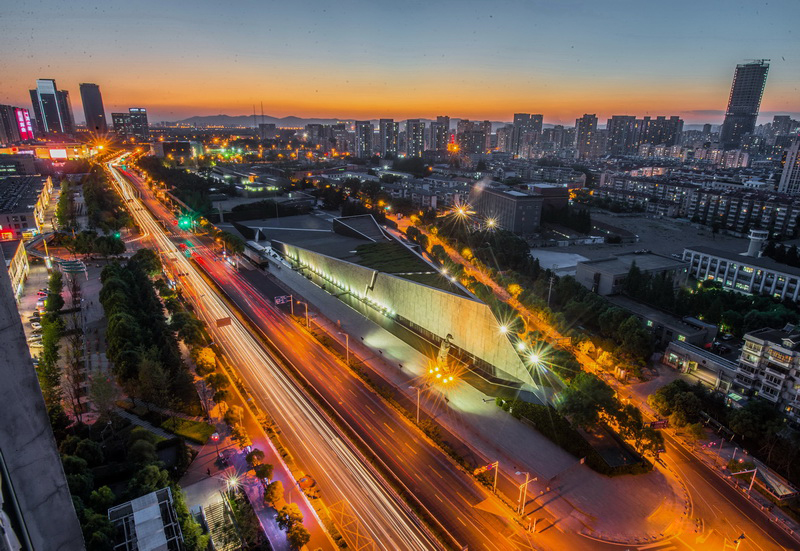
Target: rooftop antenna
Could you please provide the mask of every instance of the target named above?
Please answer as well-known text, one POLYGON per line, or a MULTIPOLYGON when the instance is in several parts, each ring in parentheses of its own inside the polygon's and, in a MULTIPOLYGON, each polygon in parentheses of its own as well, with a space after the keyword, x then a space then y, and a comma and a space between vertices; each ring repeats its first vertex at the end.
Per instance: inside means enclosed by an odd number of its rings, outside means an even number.
POLYGON ((256 109, 254 103, 253 106, 253 113, 254 127, 254 131, 255 129, 257 133, 258 131, 258 126, 256 113, 256 109))

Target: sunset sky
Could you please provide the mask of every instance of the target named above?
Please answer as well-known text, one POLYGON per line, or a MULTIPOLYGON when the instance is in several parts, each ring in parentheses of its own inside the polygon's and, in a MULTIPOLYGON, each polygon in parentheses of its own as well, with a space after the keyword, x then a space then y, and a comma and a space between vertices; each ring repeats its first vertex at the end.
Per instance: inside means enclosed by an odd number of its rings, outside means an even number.
POLYGON ((152 120, 176 120, 193 115, 248 114, 263 101, 266 115, 340 118, 433 117, 439 114, 477 119, 510 120, 513 112, 543 112, 546 123, 572 123, 582 113, 597 113, 603 122, 610 114, 682 115, 687 123, 721 123, 735 65, 751 58, 769 58, 771 62, 759 123, 769 121, 774 113, 800 115, 800 0, 739 1, 673 0, 667 2, 615 0, 505 0, 478 2, 470 0, 343 0, 336 2, 300 0, 266 1, 107 0, 101 3, 54 0, 5 1, 0 11, 0 102, 30 107, 29 90, 38 78, 55 78, 60 88, 69 90, 77 121, 84 121, 78 82, 99 83, 108 113, 137 105, 148 108, 152 120))

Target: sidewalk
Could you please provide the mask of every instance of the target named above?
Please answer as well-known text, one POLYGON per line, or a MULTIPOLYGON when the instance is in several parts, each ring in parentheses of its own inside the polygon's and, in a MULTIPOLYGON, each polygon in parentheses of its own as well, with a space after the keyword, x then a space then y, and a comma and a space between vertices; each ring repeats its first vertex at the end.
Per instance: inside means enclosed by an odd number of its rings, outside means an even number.
MULTIPOLYGON (((529 487, 531 497, 547 492, 548 480, 570 467, 570 476, 552 484, 545 505, 550 512, 560 519, 558 529, 587 533, 595 537, 627 543, 645 537, 650 539, 659 538, 676 529, 688 501, 683 488, 674 478, 658 471, 645 475, 618 477, 612 481, 582 465, 575 465, 576 459, 529 427, 517 421, 494 405, 494 400, 461 380, 447 391, 435 390, 421 395, 421 408, 453 434, 460 436, 470 445, 479 461, 492 462, 498 459, 504 475, 518 484, 523 481, 513 473, 527 471, 540 479, 529 487)), ((427 369, 428 358, 287 267, 283 264, 281 269, 270 272, 285 285, 304 297, 333 322, 317 317, 312 323, 327 329, 329 336, 338 341, 343 353, 345 345, 340 329, 350 334, 351 359, 363 359, 370 368, 391 384, 411 411, 416 403, 416 390, 408 388, 420 382, 427 369)), ((245 276, 252 281, 263 276, 251 269, 245 276)))

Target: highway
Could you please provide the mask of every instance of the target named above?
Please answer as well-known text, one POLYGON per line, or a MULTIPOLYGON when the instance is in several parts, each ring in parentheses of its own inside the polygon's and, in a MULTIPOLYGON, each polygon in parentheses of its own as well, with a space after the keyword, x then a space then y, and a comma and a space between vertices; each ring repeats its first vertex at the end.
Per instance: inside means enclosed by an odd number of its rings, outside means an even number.
POLYGON ((181 253, 162 227, 137 198, 131 186, 112 162, 108 168, 124 201, 130 209, 137 224, 166 258, 174 274, 185 274, 177 278, 192 298, 198 314, 206 323, 214 339, 247 382, 253 395, 275 420, 296 462, 317 478, 320 494, 328 506, 345 500, 358 520, 361 530, 367 532, 380 548, 419 550, 436 549, 441 547, 427 532, 408 508, 352 447, 309 397, 291 380, 258 340, 254 338, 186 257, 181 253), (217 328, 216 321, 231 317, 231 325, 217 328))
MULTIPOLYGON (((312 337, 272 304, 267 298, 210 248, 211 241, 186 233, 193 246, 194 259, 274 344, 284 356, 312 385, 370 448, 442 524, 461 547, 491 550, 534 549, 529 540, 530 536, 513 521, 503 517, 512 515, 469 475, 458 469, 444 453, 425 439, 411 423, 389 406, 312 337), (485 512, 474 506, 489 499, 502 515, 485 512)), ((175 218, 163 205, 154 199, 140 179, 133 174, 126 173, 140 191, 148 209, 169 224, 175 218)), ((319 468, 308 472, 318 480, 330 476, 331 470, 319 468)), ((242 374, 247 384, 258 383, 258 376, 253 379, 242 374)))

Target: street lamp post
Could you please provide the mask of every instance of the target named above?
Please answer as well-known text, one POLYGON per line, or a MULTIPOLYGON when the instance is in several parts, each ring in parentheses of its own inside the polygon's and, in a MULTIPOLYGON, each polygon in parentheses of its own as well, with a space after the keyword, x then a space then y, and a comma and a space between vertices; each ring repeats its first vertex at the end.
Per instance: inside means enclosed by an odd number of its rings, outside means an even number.
POLYGON ((416 417, 416 421, 417 425, 419 425, 420 413, 420 399, 421 387, 417 386, 410 386, 407 388, 411 389, 415 389, 417 392, 417 398, 416 417))
POLYGON ((530 472, 525 472, 517 471, 515 474, 519 475, 524 474, 525 476, 525 482, 519 486, 519 491, 517 512, 520 514, 524 514, 525 505, 527 497, 527 488, 530 483, 538 479, 538 477, 530 478, 530 472))

